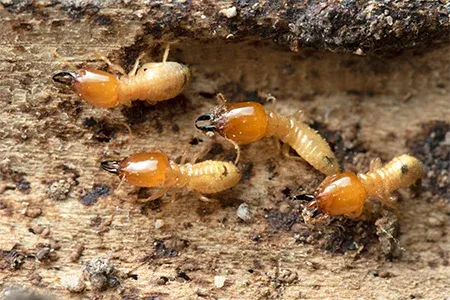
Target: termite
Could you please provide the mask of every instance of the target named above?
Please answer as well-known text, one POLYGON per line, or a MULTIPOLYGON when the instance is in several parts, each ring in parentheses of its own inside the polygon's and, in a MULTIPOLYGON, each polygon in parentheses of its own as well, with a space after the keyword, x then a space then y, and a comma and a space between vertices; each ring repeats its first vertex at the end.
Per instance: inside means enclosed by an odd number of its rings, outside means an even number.
MULTIPOLYGON (((243 102, 227 104, 222 94, 218 94, 218 99, 223 103, 214 108, 211 113, 204 114, 198 117, 195 123, 196 128, 211 136, 216 132, 234 144, 238 152, 236 160, 239 158, 239 148, 236 144, 247 144, 268 137, 274 136, 286 144, 292 147, 298 154, 302 158, 319 171, 327 175, 337 174, 340 170, 340 167, 336 157, 327 142, 313 129, 306 124, 298 119, 299 111, 295 116, 286 117, 278 114, 271 110, 265 110, 263 106, 256 102, 243 102)), ((289 148, 283 147, 285 156, 289 156, 289 148)), ((291 156, 293 159, 298 157, 291 156)))
POLYGON ((370 171, 365 174, 360 173, 346 172, 329 176, 319 185, 313 196, 313 201, 308 204, 306 211, 307 215, 314 217, 320 214, 324 215, 317 220, 332 216, 338 216, 345 215, 352 218, 356 218, 361 215, 366 200, 373 198, 377 199, 389 207, 394 207, 390 194, 398 189, 407 187, 417 182, 424 175, 424 169, 422 163, 416 158, 406 154, 396 157, 382 168, 380 159, 373 159, 370 165, 370 171))
POLYGON ((202 194, 212 194, 220 192, 233 187, 241 180, 241 174, 238 168, 233 164, 229 162, 208 160, 198 163, 183 163, 178 164, 173 161, 169 161, 166 155, 160 152, 145 152, 132 155, 122 160, 112 160, 101 162, 101 168, 109 172, 117 175, 123 180, 132 185, 143 187, 159 187, 161 188, 145 201, 154 200, 164 195, 171 187, 176 188, 186 188, 190 191, 194 191, 201 200, 206 201, 210 200, 202 194))
POLYGON ((68 62, 51 48, 52 53, 60 59, 73 70, 57 72, 53 77, 53 81, 70 86, 81 98, 94 106, 106 108, 111 108, 123 104, 128 105, 134 100, 145 100, 153 104, 157 102, 172 99, 183 91, 189 83, 191 78, 190 70, 187 66, 177 62, 166 61, 169 53, 169 47, 167 47, 162 62, 155 62, 145 63, 139 68, 140 61, 145 54, 141 53, 137 59, 131 71, 127 75, 121 66, 111 63, 107 58, 95 53, 110 66, 109 67, 121 74, 118 76, 104 71, 89 69, 81 69, 77 70, 75 66, 68 62))

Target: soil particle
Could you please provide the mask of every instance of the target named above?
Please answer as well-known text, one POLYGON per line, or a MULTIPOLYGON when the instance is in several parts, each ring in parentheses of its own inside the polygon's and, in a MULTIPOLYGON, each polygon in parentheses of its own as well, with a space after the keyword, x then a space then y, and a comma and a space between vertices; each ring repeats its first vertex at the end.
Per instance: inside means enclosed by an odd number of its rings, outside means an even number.
POLYGON ((50 254, 52 250, 50 247, 44 247, 37 251, 35 256, 36 260, 41 261, 48 259, 50 254))
POLYGON ((71 275, 67 275, 62 278, 61 279, 61 285, 69 291, 69 292, 74 293, 80 293, 84 291, 86 287, 86 285, 83 281, 80 275, 77 275, 73 274, 71 275))
POLYGON ((25 210, 25 216, 32 218, 36 218, 42 215, 42 209, 37 207, 27 207, 25 210))
POLYGON ((23 180, 22 180, 16 183, 16 185, 17 190, 18 190, 24 194, 29 194, 31 190, 31 183, 27 181, 23 180))
POLYGON ((397 218, 395 214, 384 210, 382 217, 375 222, 376 230, 380 244, 382 253, 388 258, 399 258, 402 254, 400 245, 398 240, 399 232, 399 223, 397 218))
POLYGON ((24 262, 26 258, 25 254, 14 249, 8 251, 0 250, 0 270, 4 270, 6 269, 13 270, 17 270, 21 267, 24 262))
POLYGON ((432 202, 440 201, 450 205, 450 190, 448 187, 450 184, 450 144, 446 138, 449 134, 450 130, 450 123, 443 121, 432 121, 422 125, 422 131, 417 135, 407 141, 407 145, 413 155, 417 157, 424 164, 426 171, 426 175, 422 180, 422 192, 430 192, 431 194, 428 200, 432 202))
POLYGON ((238 208, 236 213, 238 218, 239 218, 244 221, 250 221, 252 218, 249 208, 248 204, 244 203, 241 203, 238 208))
POLYGON ((99 198, 107 196, 110 194, 110 187, 106 185, 95 184, 92 190, 84 195, 80 198, 81 203, 87 206, 89 206, 95 204, 99 198))
POLYGON ((164 285, 169 281, 168 277, 165 276, 161 276, 156 282, 157 285, 164 285))
POLYGON ((191 101, 183 95, 179 95, 170 100, 159 102, 155 105, 148 104, 144 101, 134 101, 131 106, 122 108, 122 113, 126 119, 128 124, 134 126, 148 121, 152 126, 157 128, 158 133, 162 134, 165 130, 160 120, 165 120, 164 123, 173 124, 178 117, 185 114, 191 101))
POLYGON ((108 258, 104 258, 96 257, 89 262, 84 265, 83 269, 87 274, 90 282, 93 288, 97 290, 104 290, 109 287, 114 287, 116 286, 121 282, 117 274, 118 273, 114 265, 110 263, 108 258))
POLYGON ((166 257, 173 257, 178 255, 178 253, 189 245, 188 241, 176 238, 172 238, 168 240, 155 240, 154 244, 155 248, 155 250, 151 258, 156 259, 166 257))
POLYGON ((84 245, 80 244, 77 244, 74 248, 73 252, 69 255, 69 261, 73 263, 78 261, 80 257, 81 257, 83 252, 85 248, 84 245))
POLYGON ((191 279, 185 272, 181 271, 180 271, 178 272, 177 272, 176 276, 181 282, 186 281, 191 281, 191 279))
POLYGON ((240 165, 240 168, 239 168, 242 174, 242 178, 241 181, 245 181, 250 179, 252 175, 253 165, 251 162, 247 162, 249 163, 244 163, 240 165))
POLYGON ((38 235, 42 233, 43 232, 45 227, 44 227, 40 225, 36 224, 37 225, 34 225, 29 228, 29 232, 33 233, 34 234, 38 234, 38 235))
POLYGON ((49 184, 47 188, 46 193, 50 198, 56 201, 61 201, 67 199, 68 196, 72 188, 72 186, 76 185, 76 183, 73 179, 69 178, 65 179, 62 179, 54 181, 50 183, 49 184))
POLYGON ((112 125, 106 120, 105 119, 101 120, 95 120, 94 118, 90 117, 91 118, 86 118, 83 123, 85 126, 91 129, 93 133, 93 137, 92 138, 96 141, 101 143, 104 142, 109 142, 115 135, 117 131, 117 130, 116 126, 112 125))
POLYGON ((268 220, 270 228, 275 231, 282 230, 289 231, 293 225, 301 220, 301 216, 296 212, 292 213, 283 213, 278 210, 271 210, 265 209, 264 217, 268 220))

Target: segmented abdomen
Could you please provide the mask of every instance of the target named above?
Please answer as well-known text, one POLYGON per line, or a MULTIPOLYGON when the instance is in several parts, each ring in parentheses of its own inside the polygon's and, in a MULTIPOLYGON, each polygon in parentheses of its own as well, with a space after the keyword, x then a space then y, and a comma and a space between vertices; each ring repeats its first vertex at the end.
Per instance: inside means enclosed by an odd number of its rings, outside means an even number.
POLYGON ((268 124, 267 135, 270 136, 272 135, 278 138, 283 142, 288 144, 305 160, 315 168, 326 175, 339 174, 340 168, 338 161, 326 140, 321 137, 318 132, 311 128, 306 124, 297 120, 292 117, 286 117, 278 115, 270 110, 268 113, 268 124))
POLYGON ((119 94, 119 102, 125 104, 135 100, 147 100, 150 102, 156 102, 171 99, 181 93, 188 84, 190 80, 190 71, 188 67, 182 64, 175 62, 167 62, 163 63, 147 63, 141 66, 135 75, 128 76, 124 76, 120 79, 119 94))
POLYGON ((201 163, 180 165, 181 181, 189 190, 195 190, 203 194, 210 194, 219 192, 235 186, 239 181, 241 177, 241 174, 237 167, 233 164, 228 162, 207 160, 209 161, 199 162, 201 163))
POLYGON ((363 174, 358 175, 365 186, 369 196, 387 197, 389 194, 398 189, 407 187, 413 184, 424 175, 424 170, 421 162, 416 158, 406 154, 396 157, 383 167, 371 171, 365 175, 363 174))

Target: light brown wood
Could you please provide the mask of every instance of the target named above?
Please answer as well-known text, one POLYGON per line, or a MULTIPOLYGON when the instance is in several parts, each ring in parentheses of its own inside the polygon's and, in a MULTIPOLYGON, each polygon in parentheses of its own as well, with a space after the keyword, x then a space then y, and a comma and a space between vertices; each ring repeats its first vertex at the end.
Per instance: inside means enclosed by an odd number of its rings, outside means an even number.
MULTIPOLYGON (((218 202, 203 203, 194 195, 179 191, 173 203, 170 194, 159 201, 144 205, 137 202, 138 189, 122 184, 118 190, 119 179, 99 169, 99 161, 119 158, 138 151, 163 150, 173 160, 182 157, 186 145, 195 137, 203 141, 188 150, 192 156, 215 143, 206 158, 232 159, 235 152, 232 146, 221 138, 211 139, 195 131, 193 124, 196 117, 216 105, 215 94, 221 91, 229 101, 262 100, 270 93, 278 99, 276 111, 288 116, 302 109, 336 149, 345 170, 366 172, 371 159, 379 157, 385 162, 405 152, 414 153, 424 139, 422 126, 436 120, 450 122, 450 47, 444 45, 406 51, 401 55, 382 57, 303 50, 295 53, 282 46, 295 45, 262 41, 257 28, 231 32, 233 20, 242 25, 249 14, 228 18, 218 11, 229 6, 224 3, 213 14, 206 9, 216 4, 193 1, 186 13, 181 0, 155 5, 132 4, 123 7, 112 0, 95 13, 95 6, 72 8, 64 2, 55 6, 38 5, 0 6, 0 179, 0 290, 19 285, 61 299, 158 299, 409 299, 443 299, 450 295, 448 256, 450 248, 448 215, 450 196, 438 188, 439 184, 448 186, 449 170, 436 168, 436 157, 424 164, 435 173, 427 173, 421 195, 414 197, 410 189, 397 193, 400 230, 398 237, 393 227, 397 219, 391 212, 385 219, 376 204, 365 208, 370 212, 367 222, 340 220, 320 230, 307 228, 301 220, 300 201, 290 201, 285 194, 313 191, 324 177, 304 162, 284 159, 270 138, 242 147, 240 164, 245 176, 237 187, 215 196, 218 202), (166 41, 175 40, 168 59, 191 65, 194 80, 183 96, 152 106, 141 103, 109 110, 90 107, 71 92, 53 84, 50 76, 64 67, 48 50, 52 47, 77 66, 107 67, 92 54, 95 50, 128 70, 141 51, 148 51, 147 60, 161 61, 166 41), (118 278, 120 285, 101 291, 95 290, 92 277, 81 275, 87 263, 96 258, 108 258, 117 271, 111 278, 118 278), (86 290, 80 294, 70 293, 62 284, 71 275, 86 283, 86 290), (252 214, 251 222, 240 221, 235 214, 241 202, 247 203, 252 214), (97 192, 110 188, 110 193, 89 206, 84 205, 97 184, 97 192), (155 41, 157 24, 169 18, 169 26, 162 40, 155 41), (183 32, 175 22, 178 12, 193 22, 183 32), (214 276, 226 276, 225 285, 220 288, 214 286, 214 276), (390 262, 385 257, 400 251, 402 255, 390 262), (124 124, 131 126, 133 139, 124 124)), ((446 23, 434 29, 433 33, 449 30, 446 23)), ((250 7, 238 7, 238 12, 248 14, 250 7)), ((437 143, 445 150, 448 138, 437 143)), ((305 37, 295 30, 299 42, 305 37)), ((336 45, 338 50, 353 50, 336 45)))

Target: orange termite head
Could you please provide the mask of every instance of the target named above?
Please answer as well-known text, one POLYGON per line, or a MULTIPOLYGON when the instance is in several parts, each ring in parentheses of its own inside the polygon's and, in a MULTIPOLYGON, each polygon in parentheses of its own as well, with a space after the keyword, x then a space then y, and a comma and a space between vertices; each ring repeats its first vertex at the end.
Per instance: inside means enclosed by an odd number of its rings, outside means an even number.
POLYGON ((170 164, 166 156, 159 152, 148 152, 146 153, 138 153, 130 156, 120 161, 114 160, 101 162, 101 168, 109 172, 117 175, 126 181, 130 184, 142 187, 155 187, 163 185, 166 180, 166 174, 169 167, 170 169, 170 164))
POLYGON ((319 186, 314 194, 314 201, 310 204, 311 208, 317 208, 320 212, 330 216, 348 215, 349 216, 358 216, 361 214, 364 203, 368 196, 364 186, 355 173, 349 172, 345 172, 343 173, 337 174, 326 177, 324 181, 319 186))
POLYGON ((222 136, 235 142, 242 144, 246 144, 261 139, 265 135, 267 127, 267 116, 264 108, 261 104, 254 102, 241 102, 239 103, 226 104, 215 108, 212 113, 205 114, 198 117, 195 123, 196 128, 204 132, 208 135, 212 135, 216 132, 222 136))
POLYGON ((52 78, 56 82, 66 85, 71 86, 74 91, 83 99, 92 105, 105 108, 109 108, 117 106, 119 101, 119 81, 115 75, 103 71, 95 70, 81 69, 76 72, 70 72, 64 71, 56 73, 52 78))

